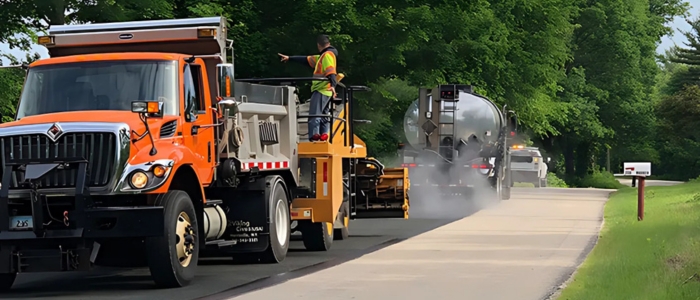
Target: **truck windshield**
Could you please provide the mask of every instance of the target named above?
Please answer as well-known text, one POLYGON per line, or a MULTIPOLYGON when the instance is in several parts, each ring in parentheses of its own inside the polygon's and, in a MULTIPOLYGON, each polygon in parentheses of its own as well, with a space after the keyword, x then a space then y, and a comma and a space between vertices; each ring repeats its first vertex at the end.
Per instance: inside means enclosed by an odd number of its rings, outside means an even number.
POLYGON ((131 110, 131 102, 141 100, 159 100, 164 102, 164 115, 177 115, 179 109, 177 77, 177 63, 173 61, 99 61, 37 66, 29 69, 17 112, 17 119, 28 116, 59 112, 97 110, 131 110))

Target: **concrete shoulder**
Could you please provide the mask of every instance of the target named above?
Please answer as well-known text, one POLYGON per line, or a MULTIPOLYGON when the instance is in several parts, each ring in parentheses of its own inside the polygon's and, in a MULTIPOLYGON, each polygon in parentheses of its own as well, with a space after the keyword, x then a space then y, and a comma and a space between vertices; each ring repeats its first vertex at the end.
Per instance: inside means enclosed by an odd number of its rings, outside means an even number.
POLYGON ((324 270, 274 286, 237 297, 237 299, 260 300, 281 297, 296 299, 406 299, 467 299, 542 299, 549 295, 571 275, 595 243, 603 220, 603 208, 612 190, 586 189, 516 189, 511 199, 473 215, 338 266, 324 270))

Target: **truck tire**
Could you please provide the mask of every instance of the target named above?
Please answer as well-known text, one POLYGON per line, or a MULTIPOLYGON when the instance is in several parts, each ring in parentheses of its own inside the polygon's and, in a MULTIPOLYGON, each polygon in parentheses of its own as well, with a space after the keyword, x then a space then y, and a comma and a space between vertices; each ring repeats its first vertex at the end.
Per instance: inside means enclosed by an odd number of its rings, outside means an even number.
POLYGON ((275 176, 272 180, 273 184, 268 198, 270 210, 269 221, 270 219, 269 232, 269 246, 260 256, 261 262, 266 263, 278 263, 284 260, 288 252, 291 233, 291 221, 289 209, 289 201, 281 177, 275 176))
POLYGON ((334 240, 344 240, 348 239, 349 235, 349 225, 350 209, 349 205, 350 191, 348 187, 344 185, 343 194, 343 203, 342 203, 334 225, 334 240))
POLYGON ((197 235, 198 229, 198 222, 193 204, 189 196, 185 191, 173 190, 159 196, 154 205, 164 207, 164 234, 160 237, 146 238, 146 250, 148 263, 152 278, 158 286, 169 288, 187 286, 195 276, 199 255, 199 247, 197 235))
POLYGON ((12 287, 16 278, 17 274, 15 273, 2 273, 4 274, 0 274, 0 292, 2 292, 9 291, 12 287))
POLYGON ((328 251, 331 247, 334 237, 333 223, 319 222, 314 223, 309 220, 299 221, 300 232, 302 232, 302 238, 305 248, 310 251, 328 251))
POLYGON ((501 197, 502 200, 509 200, 511 197, 511 187, 508 187, 504 186, 502 190, 501 197))
POLYGON ((350 212, 349 211, 349 202, 344 202, 341 206, 340 211, 336 220, 334 232, 334 240, 344 240, 348 239, 349 235, 349 227, 348 229, 350 212))
POLYGON ((504 175, 503 179, 501 196, 501 200, 509 200, 511 197, 511 189, 514 185, 512 173, 512 169, 510 168, 511 162, 511 155, 508 153, 506 153, 505 158, 505 166, 503 167, 504 175))

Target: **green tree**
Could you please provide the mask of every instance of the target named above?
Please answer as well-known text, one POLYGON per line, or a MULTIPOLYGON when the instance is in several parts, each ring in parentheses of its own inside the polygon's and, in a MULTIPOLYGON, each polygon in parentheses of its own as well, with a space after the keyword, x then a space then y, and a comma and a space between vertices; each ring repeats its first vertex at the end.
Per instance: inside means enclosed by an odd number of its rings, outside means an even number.
POLYGON ((690 85, 676 95, 666 97, 657 107, 657 113, 659 117, 658 136, 661 156, 664 158, 656 168, 662 174, 666 174, 668 178, 684 180, 697 177, 700 173, 700 132, 696 129, 700 128, 700 88, 696 85, 690 85))
POLYGON ((7 122, 12 120, 16 112, 16 106, 19 100, 26 72, 23 66, 25 66, 41 57, 36 53, 32 55, 28 55, 22 60, 8 54, 0 55, 0 58, 5 57, 10 63, 10 67, 2 67, 2 63, 0 60, 0 108, 1 122, 7 122))
POLYGON ((667 90, 668 94, 675 94, 684 88, 688 85, 696 85, 700 84, 700 18, 693 21, 689 20, 686 21, 691 25, 691 30, 683 33, 687 39, 686 47, 677 47, 673 53, 670 59, 671 62, 680 64, 685 67, 673 73, 667 85, 667 90))
POLYGON ((591 98, 599 109, 597 113, 606 133, 604 138, 579 140, 573 146, 569 141, 577 138, 567 138, 565 156, 568 178, 576 174, 578 178, 590 171, 594 163, 600 163, 604 161, 606 147, 612 147, 612 165, 618 165, 624 160, 632 160, 636 159, 658 161, 658 156, 652 139, 655 128, 655 117, 652 105, 658 69, 655 58, 656 45, 662 36, 670 31, 666 24, 675 16, 685 15, 689 4, 674 0, 658 0, 649 2, 638 0, 605 0, 593 2, 579 1, 580 11, 574 22, 579 25, 574 34, 574 59, 570 67, 585 68, 586 81, 597 90, 591 98))

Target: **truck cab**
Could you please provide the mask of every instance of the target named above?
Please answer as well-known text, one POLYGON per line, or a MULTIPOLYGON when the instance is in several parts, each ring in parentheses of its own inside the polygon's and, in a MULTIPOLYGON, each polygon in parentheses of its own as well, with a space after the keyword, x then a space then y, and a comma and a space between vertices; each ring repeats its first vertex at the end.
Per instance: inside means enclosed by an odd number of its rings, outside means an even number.
POLYGON ((155 284, 164 287, 187 286, 194 278, 200 256, 224 256, 255 262, 278 263, 285 259, 289 247, 292 220, 299 221, 307 250, 328 250, 334 237, 347 238, 348 219, 371 217, 408 218, 407 170, 385 168, 375 160, 367 158, 363 142, 352 133, 351 107, 353 88, 346 88, 337 104, 331 141, 299 143, 296 88, 287 79, 267 81, 234 80, 234 65, 226 60, 233 41, 227 40, 227 20, 222 17, 55 26, 37 41, 48 49, 51 57, 30 64, 15 119, 0 126, 0 291, 10 289, 18 273, 57 271, 88 271, 93 265, 116 266, 148 266, 155 284))

